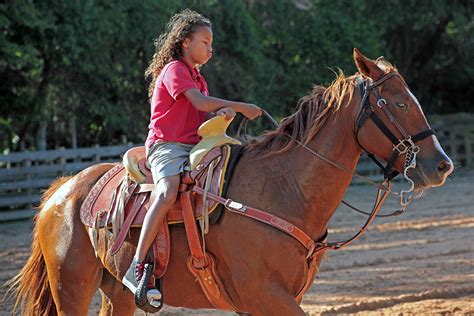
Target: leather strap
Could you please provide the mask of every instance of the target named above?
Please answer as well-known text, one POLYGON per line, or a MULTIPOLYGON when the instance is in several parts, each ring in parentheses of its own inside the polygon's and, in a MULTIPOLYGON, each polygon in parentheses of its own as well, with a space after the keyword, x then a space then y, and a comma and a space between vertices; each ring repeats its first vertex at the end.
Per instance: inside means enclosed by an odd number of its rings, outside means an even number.
POLYGON ((193 213, 193 208, 191 202, 191 192, 187 191, 180 194, 180 199, 185 228, 186 233, 190 250, 194 265, 199 268, 205 268, 208 264, 202 250, 196 225, 196 220, 193 213))
POLYGON ((212 256, 203 252, 200 242, 195 218, 191 201, 191 191, 180 193, 180 198, 186 233, 191 254, 188 259, 187 266, 191 273, 195 276, 205 295, 212 305, 218 309, 234 311, 238 311, 228 295, 215 267, 215 262, 212 256))
MULTIPOLYGON (((215 201, 224 205, 226 209, 234 213, 252 218, 259 221, 274 227, 286 233, 297 240, 307 249, 312 252, 315 248, 315 241, 300 229, 287 221, 279 217, 257 209, 237 203, 229 199, 225 199, 208 191, 207 197, 215 201)), ((205 191, 203 189, 197 186, 193 186, 192 191, 202 195, 205 191)), ((312 254, 308 254, 308 256, 312 254)))
MULTIPOLYGON (((308 260, 308 270, 306 279, 304 284, 300 290, 295 297, 295 299, 298 304, 301 303, 303 296, 313 283, 314 279, 317 269, 317 256, 315 256, 308 260)), ((319 253, 322 255, 325 252, 323 251, 319 253)))
POLYGON ((430 128, 419 133, 411 137, 399 124, 388 107, 386 100, 382 98, 376 87, 380 85, 385 81, 395 76, 396 73, 391 73, 387 74, 375 82, 369 85, 365 82, 359 80, 358 86, 361 94, 361 107, 357 118, 354 132, 356 141, 358 144, 367 154, 381 169, 384 175, 384 179, 390 181, 400 173, 392 169, 397 159, 402 153, 397 150, 398 146, 409 146, 404 143, 410 139, 415 143, 431 135, 435 135, 434 131, 430 128), (382 163, 371 153, 364 148, 359 141, 359 132, 362 127, 369 117, 379 129, 392 143, 394 147, 394 150, 385 168, 382 163), (377 100, 377 107, 381 109, 390 121, 402 135, 404 139, 398 139, 375 112, 374 108, 370 103, 369 96, 369 92, 373 93, 377 100))
POLYGON ((134 204, 139 204, 139 206, 135 205, 132 208, 132 212, 128 215, 123 224, 110 250, 112 256, 116 254, 121 247, 129 231, 134 219, 145 202, 148 196, 149 195, 136 195, 135 198, 134 204))

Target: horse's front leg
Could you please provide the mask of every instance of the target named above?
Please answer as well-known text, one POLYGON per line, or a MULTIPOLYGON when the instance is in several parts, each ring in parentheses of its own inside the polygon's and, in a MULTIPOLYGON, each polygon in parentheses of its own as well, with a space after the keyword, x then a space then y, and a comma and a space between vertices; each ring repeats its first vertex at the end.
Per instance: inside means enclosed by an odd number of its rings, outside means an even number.
POLYGON ((297 303, 292 295, 286 290, 278 285, 274 284, 266 288, 265 287, 261 289, 261 293, 258 293, 250 302, 246 310, 249 313, 253 316, 264 316, 268 315, 277 316, 292 316, 305 315, 305 313, 298 303, 297 303))
POLYGON ((100 316, 118 315, 122 316, 127 315, 133 315, 136 309, 133 296, 131 292, 127 290, 125 290, 123 284, 113 277, 108 271, 104 269, 102 280, 100 287, 101 294, 102 300, 102 304, 100 312, 100 316))

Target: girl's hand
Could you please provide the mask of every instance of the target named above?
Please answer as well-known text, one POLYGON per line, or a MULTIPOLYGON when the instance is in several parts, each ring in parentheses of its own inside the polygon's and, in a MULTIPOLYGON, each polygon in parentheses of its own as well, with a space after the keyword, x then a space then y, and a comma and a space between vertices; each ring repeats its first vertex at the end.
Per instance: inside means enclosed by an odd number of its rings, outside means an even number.
POLYGON ((262 111, 257 105, 249 103, 244 103, 242 108, 240 112, 249 119, 252 120, 262 115, 262 111))
POLYGON ((230 120, 234 118, 236 114, 235 110, 233 108, 229 107, 219 109, 216 113, 216 115, 224 116, 225 118, 225 120, 230 120))

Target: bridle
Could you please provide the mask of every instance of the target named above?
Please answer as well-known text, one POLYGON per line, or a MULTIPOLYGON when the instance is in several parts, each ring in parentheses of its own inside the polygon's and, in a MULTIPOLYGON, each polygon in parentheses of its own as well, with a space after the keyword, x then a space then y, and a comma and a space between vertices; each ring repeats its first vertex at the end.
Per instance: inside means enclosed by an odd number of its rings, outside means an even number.
POLYGON ((371 158, 382 171, 384 175, 384 179, 387 183, 400 173, 393 169, 395 162, 401 155, 405 154, 404 170, 403 173, 405 179, 409 182, 410 186, 409 190, 401 190, 399 194, 401 207, 406 207, 413 199, 420 197, 423 192, 421 189, 414 195, 410 193, 414 191, 414 182, 408 175, 408 170, 416 168, 416 157, 420 150, 416 143, 436 133, 430 128, 412 136, 398 123, 387 104, 386 99, 381 96, 377 87, 381 86, 384 82, 399 74, 391 72, 374 82, 370 83, 370 79, 360 81, 358 86, 362 96, 360 108, 357 118, 354 132, 356 141, 363 151, 367 153, 368 157, 371 158), (385 167, 375 156, 375 155, 362 146, 359 140, 359 135, 360 129, 366 124, 367 119, 371 119, 379 129, 392 143, 393 148, 391 156, 385 167), (376 104, 377 108, 382 110, 385 115, 400 133, 403 137, 398 139, 378 115, 375 110, 374 106, 370 105, 369 93, 373 93, 376 99, 376 104))

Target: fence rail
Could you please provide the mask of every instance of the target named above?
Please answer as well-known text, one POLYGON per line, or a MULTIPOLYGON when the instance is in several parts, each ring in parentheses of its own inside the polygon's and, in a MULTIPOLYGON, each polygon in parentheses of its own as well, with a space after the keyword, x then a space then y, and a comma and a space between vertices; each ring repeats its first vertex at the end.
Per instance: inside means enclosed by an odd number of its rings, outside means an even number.
POLYGON ((48 187, 55 178, 66 175, 72 175, 92 165, 103 162, 115 162, 120 161, 124 153, 134 145, 129 144, 128 145, 112 146, 104 147, 96 146, 87 148, 71 149, 63 149, 32 152, 27 151, 5 155, 0 155, 0 221, 6 221, 30 218, 34 215, 34 207, 39 203, 41 195, 41 191, 48 187))
MULTIPOLYGON (((88 148, 50 150, 38 152, 27 152, 13 153, 6 155, 0 155, 0 221, 16 220, 30 218, 34 215, 33 209, 39 202, 41 195, 41 191, 48 187, 55 178, 62 175, 72 175, 94 164, 101 162, 115 162, 120 161, 123 154, 134 145, 126 145, 102 147, 96 146, 88 148)), ((446 116, 430 118, 433 127, 436 131, 440 142, 448 154, 454 159, 456 166, 474 167, 474 117, 469 114, 460 114, 452 116, 446 116)), ((380 177, 380 171, 365 155, 358 163, 357 172, 370 177, 380 177)), ((354 182, 360 182, 359 179, 354 178, 354 182)))

